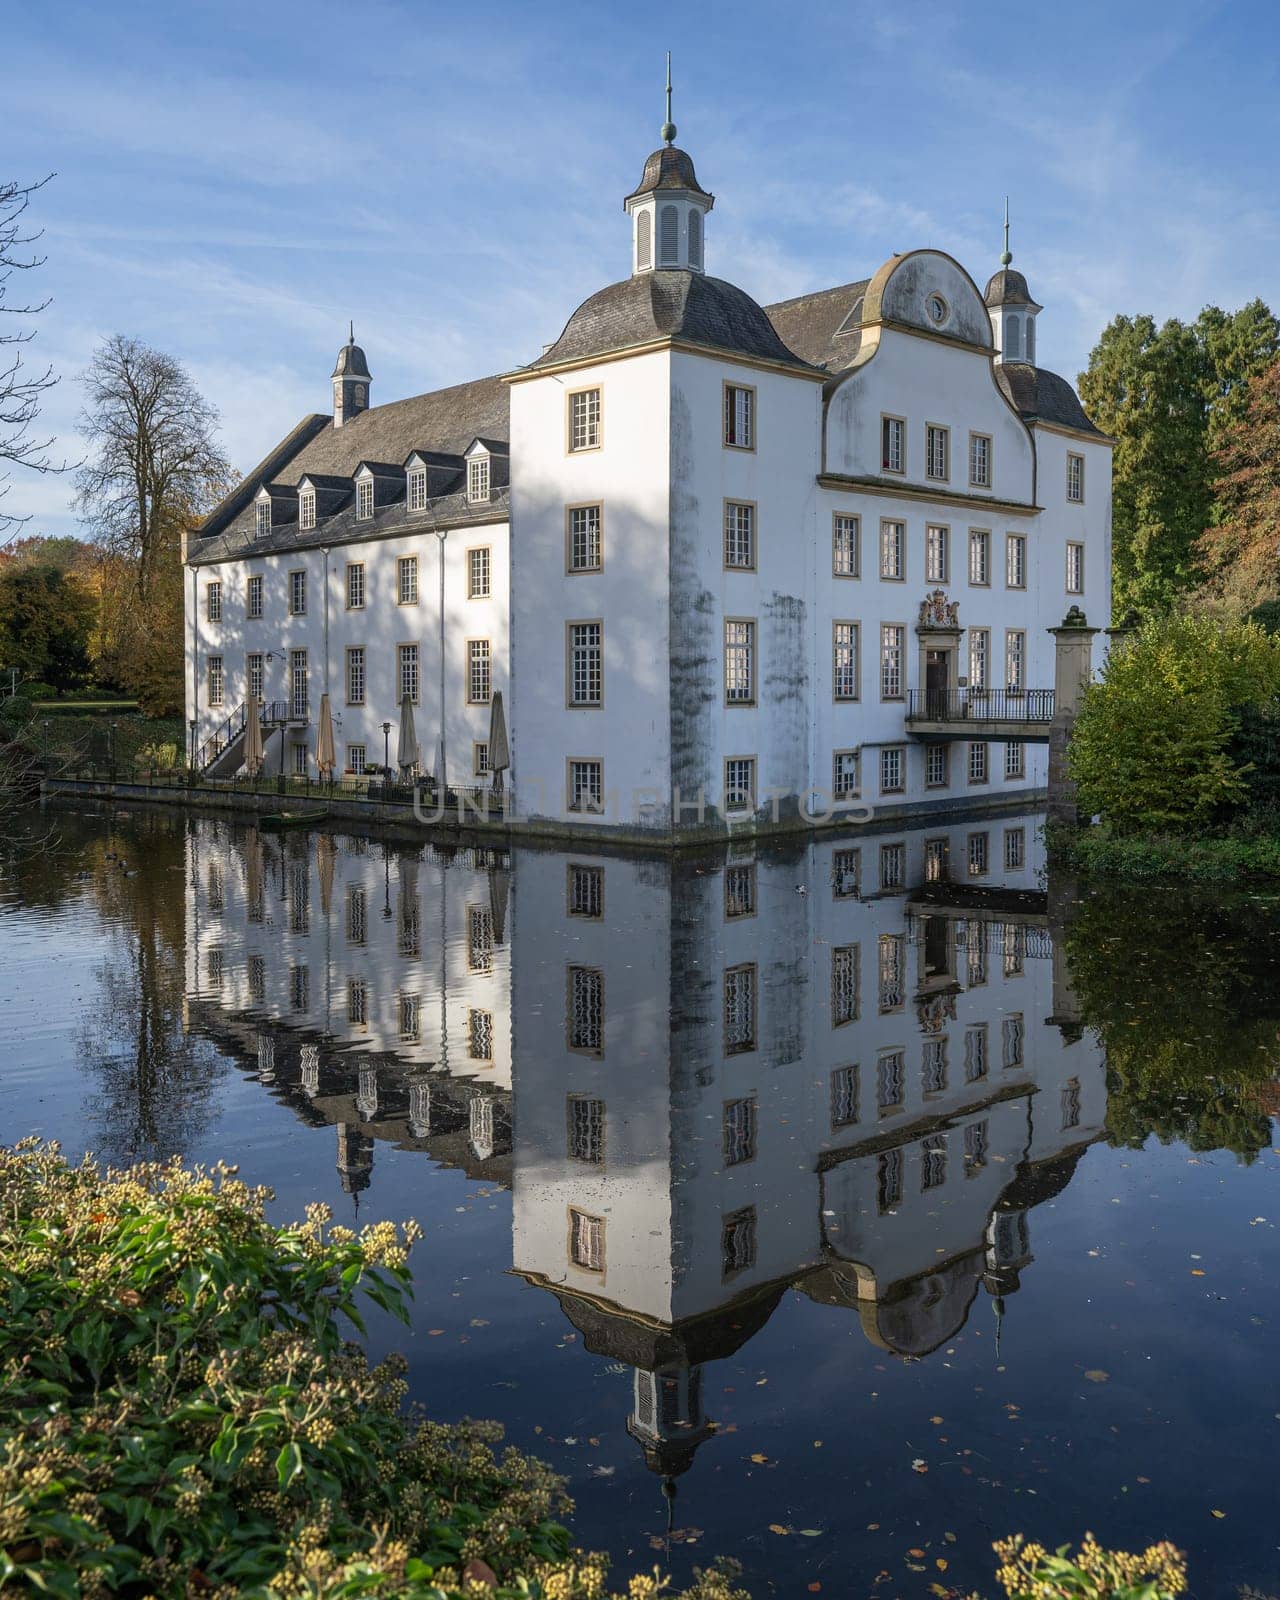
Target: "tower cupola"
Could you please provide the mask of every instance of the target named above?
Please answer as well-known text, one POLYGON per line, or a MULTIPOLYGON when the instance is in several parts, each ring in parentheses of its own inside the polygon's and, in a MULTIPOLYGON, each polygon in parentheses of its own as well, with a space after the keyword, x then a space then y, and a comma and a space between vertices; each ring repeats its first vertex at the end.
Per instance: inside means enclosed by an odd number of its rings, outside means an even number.
POLYGON ((1036 365, 1036 316, 1043 308, 1032 299, 1024 274, 1011 268, 1012 256, 1009 246, 1009 212, 1006 198, 1004 226, 1004 244, 1000 269, 989 279, 984 297, 991 323, 997 362, 1023 362, 1036 365))
POLYGON ((638 187, 624 199, 624 207, 633 223, 633 274, 655 270, 679 270, 704 271, 705 247, 705 216, 714 206, 714 197, 699 185, 691 157, 674 145, 677 129, 671 119, 672 90, 669 52, 667 58, 666 119, 660 132, 665 144, 647 158, 638 187))
POLYGON ((353 324, 350 326, 349 339, 339 352, 332 377, 334 409, 334 427, 338 428, 369 407, 369 392, 371 379, 365 354, 355 342, 353 324))

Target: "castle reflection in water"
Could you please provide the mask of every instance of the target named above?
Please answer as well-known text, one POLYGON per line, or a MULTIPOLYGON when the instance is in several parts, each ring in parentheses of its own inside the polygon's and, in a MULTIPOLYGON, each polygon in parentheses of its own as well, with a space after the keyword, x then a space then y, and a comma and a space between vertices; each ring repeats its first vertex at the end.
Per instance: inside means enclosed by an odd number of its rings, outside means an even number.
POLYGON ((857 1317, 868 1339, 900 1357, 924 1357, 952 1338, 984 1296, 999 1320, 1032 1260, 1032 1210, 1065 1187, 1084 1148, 1102 1133, 1106 1100, 1103 1052, 1077 1019, 1044 882, 1037 816, 1018 816, 692 859, 420 847, 201 824, 188 834, 187 1025, 215 1037, 307 1123, 332 1125, 343 1187, 366 1187, 382 1140, 512 1189, 514 1269, 556 1299, 589 1350, 635 1369, 630 1429, 654 1471, 673 1479, 715 1426, 702 1402, 702 1367, 750 1342, 790 1287, 857 1317))

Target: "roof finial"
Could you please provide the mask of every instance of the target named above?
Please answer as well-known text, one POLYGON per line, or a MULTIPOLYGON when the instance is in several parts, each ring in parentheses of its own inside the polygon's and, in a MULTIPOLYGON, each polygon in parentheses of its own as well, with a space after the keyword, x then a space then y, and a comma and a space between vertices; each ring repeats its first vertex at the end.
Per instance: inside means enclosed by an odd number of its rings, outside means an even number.
POLYGON ((676 137, 677 129, 672 120, 671 52, 668 50, 666 57, 667 70, 666 79, 666 119, 661 130, 661 137, 667 145, 671 145, 676 137))
POLYGON ((1007 268, 1013 259, 1009 247, 1009 203, 1007 195, 1005 199, 1004 224, 1004 248, 1000 260, 1002 266, 1007 268))
POLYGON ((349 322, 349 343, 354 345, 354 331, 353 318, 349 322))

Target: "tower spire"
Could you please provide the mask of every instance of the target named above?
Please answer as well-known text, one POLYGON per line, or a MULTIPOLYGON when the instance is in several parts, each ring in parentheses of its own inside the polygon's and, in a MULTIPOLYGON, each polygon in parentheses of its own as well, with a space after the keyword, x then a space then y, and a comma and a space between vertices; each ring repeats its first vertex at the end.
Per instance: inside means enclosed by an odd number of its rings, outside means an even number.
POLYGON ((349 319, 349 343, 354 345, 354 328, 353 319, 349 319))
POLYGON ((1013 258, 1009 246, 1009 231, 1010 227, 1009 214, 1009 201, 1007 195, 1005 199, 1003 232, 1004 244, 1003 252, 1000 258, 1001 265, 1007 268, 1011 263, 1013 258))
POLYGON ((665 102, 666 110, 665 121, 661 129, 660 136, 667 145, 671 145, 676 137, 677 129, 672 120, 672 91, 671 68, 671 54, 669 50, 666 54, 666 75, 665 102))

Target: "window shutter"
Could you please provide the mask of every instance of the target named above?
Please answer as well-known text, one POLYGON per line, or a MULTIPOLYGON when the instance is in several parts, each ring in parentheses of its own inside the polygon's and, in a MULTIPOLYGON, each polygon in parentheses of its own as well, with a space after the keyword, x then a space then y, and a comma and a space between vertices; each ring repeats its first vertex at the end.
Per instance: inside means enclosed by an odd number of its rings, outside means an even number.
POLYGON ((652 226, 651 214, 647 209, 638 214, 636 228, 636 248, 637 270, 649 269, 652 264, 651 234, 652 226))
POLYGON ((660 218, 659 245, 659 260, 661 265, 675 265, 678 261, 678 209, 672 205, 662 207, 660 218))
POLYGON ((698 211, 691 209, 688 218, 688 246, 689 264, 692 268, 701 269, 702 265, 702 216, 698 211))

